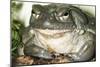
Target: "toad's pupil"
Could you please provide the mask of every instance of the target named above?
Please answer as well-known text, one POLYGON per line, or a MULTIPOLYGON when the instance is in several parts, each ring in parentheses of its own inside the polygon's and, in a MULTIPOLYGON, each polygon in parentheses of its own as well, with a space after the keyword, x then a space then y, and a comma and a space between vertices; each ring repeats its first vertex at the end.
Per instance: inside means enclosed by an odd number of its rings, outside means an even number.
POLYGON ((68 15, 67 11, 65 14, 64 12, 64 16, 67 16, 68 15))

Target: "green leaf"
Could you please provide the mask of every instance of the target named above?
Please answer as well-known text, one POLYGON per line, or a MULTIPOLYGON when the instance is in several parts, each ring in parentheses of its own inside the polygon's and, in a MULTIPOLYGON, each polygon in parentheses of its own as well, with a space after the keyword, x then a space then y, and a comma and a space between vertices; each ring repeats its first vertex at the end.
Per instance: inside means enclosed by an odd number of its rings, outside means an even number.
POLYGON ((18 40, 18 32, 16 31, 14 31, 14 39, 17 40, 18 40))
POLYGON ((13 51, 17 49, 17 47, 15 47, 10 50, 13 51))
POLYGON ((19 24, 14 24, 15 28, 19 30, 21 28, 17 25, 19 24))

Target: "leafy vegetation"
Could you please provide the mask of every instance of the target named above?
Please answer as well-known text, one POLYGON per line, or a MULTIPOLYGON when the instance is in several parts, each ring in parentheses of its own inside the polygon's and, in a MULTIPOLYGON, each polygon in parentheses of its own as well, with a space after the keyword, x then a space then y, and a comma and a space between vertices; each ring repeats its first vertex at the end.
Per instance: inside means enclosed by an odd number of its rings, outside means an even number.
POLYGON ((12 43, 11 48, 12 56, 14 57, 18 56, 18 49, 17 51, 18 47, 21 47, 23 43, 22 42, 22 36, 20 35, 22 35, 21 31, 23 30, 24 26, 23 22, 20 20, 19 21, 17 14, 18 16, 18 13, 20 10, 22 6, 22 4, 20 3, 12 2, 11 5, 11 39, 12 43))

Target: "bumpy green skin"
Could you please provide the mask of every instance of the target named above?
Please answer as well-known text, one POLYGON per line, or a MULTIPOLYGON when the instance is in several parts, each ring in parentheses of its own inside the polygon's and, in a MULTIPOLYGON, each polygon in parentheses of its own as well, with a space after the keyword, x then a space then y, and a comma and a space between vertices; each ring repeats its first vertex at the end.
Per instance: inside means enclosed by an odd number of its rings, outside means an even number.
MULTIPOLYGON (((73 61, 86 61, 90 60, 94 57, 95 53, 95 36, 96 38, 95 29, 95 18, 92 17, 87 15, 81 10, 78 8, 71 5, 59 4, 52 4, 48 5, 33 5, 32 8, 32 13, 30 19, 30 26, 26 28, 23 34, 23 42, 25 43, 24 48, 24 53, 27 55, 35 56, 47 59, 52 59, 52 54, 48 51, 42 48, 35 44, 34 44, 33 40, 35 36, 34 32, 32 35, 29 31, 32 30, 37 29, 41 29, 45 30, 43 29, 56 30, 71 30, 70 35, 71 33, 72 38, 70 38, 70 42, 71 40, 74 44, 73 45, 75 49, 78 49, 78 51, 74 53, 74 51, 71 52, 66 54, 66 56, 71 57, 69 58, 73 61), (63 20, 59 19, 59 17, 67 16, 68 14, 69 16, 68 18, 63 20), (39 17, 38 18, 34 17, 33 18, 33 14, 39 15, 39 17)), ((66 49, 68 48, 67 46, 66 49)))

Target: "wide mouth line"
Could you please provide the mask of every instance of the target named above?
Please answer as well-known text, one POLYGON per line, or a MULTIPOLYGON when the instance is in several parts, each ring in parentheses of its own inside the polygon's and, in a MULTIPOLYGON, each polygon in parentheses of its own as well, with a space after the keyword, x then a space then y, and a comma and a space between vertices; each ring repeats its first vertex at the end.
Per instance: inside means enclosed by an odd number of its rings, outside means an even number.
POLYGON ((62 30, 56 30, 44 29, 45 30, 41 29, 35 29, 36 31, 42 34, 49 35, 58 35, 59 33, 59 35, 63 34, 67 32, 70 32, 72 30, 64 30, 66 29, 62 30))

